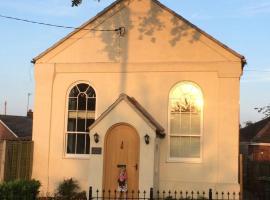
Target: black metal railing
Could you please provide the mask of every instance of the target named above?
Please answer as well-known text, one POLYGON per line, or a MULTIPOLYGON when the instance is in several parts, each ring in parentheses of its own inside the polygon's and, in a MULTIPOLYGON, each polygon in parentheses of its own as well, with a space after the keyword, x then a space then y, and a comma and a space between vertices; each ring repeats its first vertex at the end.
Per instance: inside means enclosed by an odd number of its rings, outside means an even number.
POLYGON ((120 192, 116 190, 113 191, 109 190, 108 191, 102 190, 95 190, 94 192, 92 187, 90 187, 89 190, 89 200, 120 200, 118 199, 127 200, 237 200, 241 199, 241 194, 239 193, 231 192, 233 193, 227 192, 220 192, 214 191, 210 188, 207 192, 203 191, 181 191, 183 190, 175 191, 162 191, 158 190, 156 191, 152 188, 151 187, 149 191, 132 191, 120 192))
MULTIPOLYGON (((94 190, 91 186, 89 189, 88 196, 80 197, 74 197, 70 199, 63 197, 41 197, 37 200, 269 200, 270 196, 266 193, 255 193, 257 194, 250 193, 246 193, 243 195, 239 193, 233 192, 224 192, 214 191, 210 189, 206 191, 186 191, 182 190, 172 191, 171 190, 167 191, 153 190, 155 189, 151 188, 147 191, 143 190, 144 191, 134 191, 120 192, 116 190, 112 191, 108 190, 109 191, 101 190, 94 190)), ((31 200, 30 199, 25 200, 31 200)))

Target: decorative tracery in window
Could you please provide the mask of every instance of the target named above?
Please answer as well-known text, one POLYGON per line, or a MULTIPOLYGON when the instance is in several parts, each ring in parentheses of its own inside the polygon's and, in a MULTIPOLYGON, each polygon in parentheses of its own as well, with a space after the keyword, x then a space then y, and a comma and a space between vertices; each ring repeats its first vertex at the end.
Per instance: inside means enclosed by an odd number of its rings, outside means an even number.
POLYGON ((182 82, 178 84, 171 90, 169 98, 169 116, 170 150, 170 158, 200 158, 201 152, 201 123, 203 103, 203 97, 200 89, 194 84, 190 82, 182 82))
POLYGON ((69 94, 68 101, 68 109, 67 132, 67 143, 66 150, 68 154, 89 154, 90 150, 90 139, 88 131, 89 126, 95 121, 96 94, 93 88, 89 84, 81 83, 72 88, 69 94))

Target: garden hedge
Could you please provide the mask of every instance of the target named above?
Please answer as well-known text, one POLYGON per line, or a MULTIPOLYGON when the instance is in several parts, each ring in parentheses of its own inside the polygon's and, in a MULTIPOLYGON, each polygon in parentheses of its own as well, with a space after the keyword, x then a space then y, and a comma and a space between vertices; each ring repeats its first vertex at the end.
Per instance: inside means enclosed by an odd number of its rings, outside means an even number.
POLYGON ((39 192, 39 189, 41 185, 39 181, 35 180, 16 180, 14 181, 4 182, 0 184, 0 199, 3 200, 34 200, 36 199, 39 192))

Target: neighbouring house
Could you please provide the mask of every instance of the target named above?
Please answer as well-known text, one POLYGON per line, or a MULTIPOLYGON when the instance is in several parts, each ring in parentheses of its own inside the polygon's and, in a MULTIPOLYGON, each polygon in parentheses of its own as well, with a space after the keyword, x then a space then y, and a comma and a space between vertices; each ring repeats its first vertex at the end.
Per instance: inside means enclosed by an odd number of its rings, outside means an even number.
POLYGON ((241 129, 240 130, 240 153, 241 153, 246 157, 253 161, 270 161, 270 117, 264 119, 257 122, 251 124, 241 129))
POLYGON ((0 140, 31 140, 32 138, 32 126, 33 120, 32 115, 32 111, 27 112, 27 116, 20 116, 4 115, 0 115, 0 140))
POLYGON ((4 115, 0 115, 0 181, 6 181, 18 179, 29 179, 31 178, 33 150, 33 144, 31 140, 32 136, 32 127, 33 115, 32 111, 28 111, 27 116, 18 116, 4 115))
POLYGON ((43 193, 53 193, 59 182, 70 177, 77 179, 84 190, 91 186, 95 189, 117 189, 119 172, 124 168, 127 172, 128 190, 148 190, 152 187, 156 190, 181 190, 206 191, 210 188, 216 191, 239 191, 238 174, 239 110, 239 82, 245 63, 245 58, 209 35, 179 15, 155 0, 118 0, 34 59, 35 67, 35 105, 33 133, 34 148, 33 177, 41 181, 43 193))
POLYGON ((240 130, 240 152, 243 156, 243 172, 244 186, 245 190, 253 191, 255 193, 262 192, 260 193, 265 193, 269 194, 269 190, 266 188, 269 188, 270 181, 270 117, 264 119, 257 122, 251 124, 241 129, 240 130))

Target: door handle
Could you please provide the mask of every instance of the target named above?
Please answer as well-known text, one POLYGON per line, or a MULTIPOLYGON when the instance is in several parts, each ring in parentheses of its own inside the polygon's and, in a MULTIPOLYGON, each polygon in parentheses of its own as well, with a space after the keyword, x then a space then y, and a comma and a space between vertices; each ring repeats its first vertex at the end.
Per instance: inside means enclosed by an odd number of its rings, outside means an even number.
POLYGON ((137 172, 138 168, 138 165, 137 162, 135 166, 134 166, 137 172))

